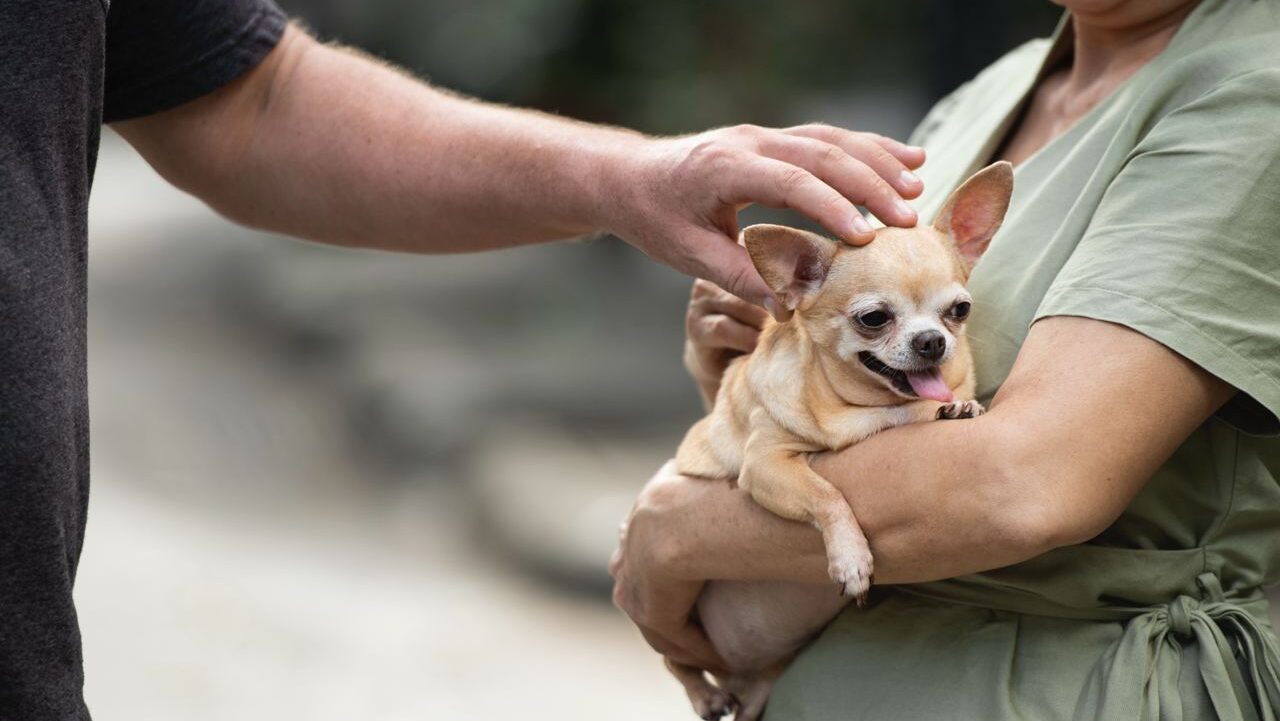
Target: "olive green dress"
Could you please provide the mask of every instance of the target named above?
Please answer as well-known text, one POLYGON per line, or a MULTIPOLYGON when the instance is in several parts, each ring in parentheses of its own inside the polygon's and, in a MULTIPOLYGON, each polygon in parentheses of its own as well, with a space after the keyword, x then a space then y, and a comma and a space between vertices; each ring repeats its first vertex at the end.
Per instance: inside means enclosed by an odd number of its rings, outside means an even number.
MULTIPOLYGON (((1119 721, 1280 718, 1280 651, 1261 589, 1280 579, 1280 338, 1280 1, 1204 0, 1185 22, 1167 49, 1070 130, 1018 167, 1011 212, 970 280, 975 302, 970 330, 977 359, 979 398, 988 402, 1007 373, 1032 322, 1047 316, 1082 316, 1119 323, 1159 341, 1240 390, 1240 394, 1185 442, 1109 529, 1088 544, 1060 549, 1014 567, 946 581, 882 589, 870 609, 849 609, 801 655, 775 688, 767 713, 771 721, 858 719, 868 721, 1062 719, 1119 721)), ((1040 74, 1070 53, 1070 28, 1064 23, 1054 41, 1035 41, 1010 53, 935 107, 915 136, 928 149, 921 217, 930 218, 956 184, 992 159, 1040 74)), ((1042 439, 1044 444, 1072 444, 1070 437, 1042 439)), ((1097 373, 1108 373, 1106 356, 1097 358, 1097 373)))

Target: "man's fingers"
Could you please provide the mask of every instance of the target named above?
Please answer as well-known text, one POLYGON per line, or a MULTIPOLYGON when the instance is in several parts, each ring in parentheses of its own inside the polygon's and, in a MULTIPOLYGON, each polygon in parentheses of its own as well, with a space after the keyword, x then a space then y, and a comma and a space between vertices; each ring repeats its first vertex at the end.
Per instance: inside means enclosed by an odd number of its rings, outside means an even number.
MULTIPOLYGON (((882 173, 893 177, 908 171, 899 162, 877 145, 866 143, 875 147, 874 159, 884 167, 879 170, 854 157, 838 146, 813 139, 777 134, 760 141, 763 154, 802 168, 849 200, 863 204, 888 225, 913 227, 917 219, 914 211, 904 202, 899 188, 884 179, 882 173)), ((898 185, 915 189, 922 187, 912 174, 913 181, 909 183, 900 178, 895 179, 898 185)), ((870 239, 871 233, 860 232, 851 240, 860 244, 870 239)))
MULTIPOLYGON (((756 202, 772 207, 793 209, 816 221, 837 237, 847 242, 862 245, 874 238, 874 232, 855 206, 853 201, 801 166, 775 159, 759 157, 745 165, 740 173, 732 178, 726 191, 730 202, 756 202)), ((886 184, 887 193, 894 193, 886 184)), ((868 169, 866 175, 875 176, 868 169)), ((876 178, 882 185, 883 180, 876 178)))
POLYGON ((924 148, 907 144, 894 139, 872 133, 860 133, 878 144, 897 158, 909 168, 914 170, 922 166, 927 158, 924 148))
POLYGON ((695 230, 699 237, 690 239, 689 248, 696 252, 686 259, 687 268, 678 268, 692 275, 712 282, 721 288, 746 301, 767 308, 779 308, 777 300, 752 263, 746 249, 730 239, 713 230, 695 230))
POLYGON ((845 139, 851 137, 860 137, 876 144, 888 152, 910 169, 916 169, 923 165, 926 156, 923 148, 906 144, 891 138, 874 133, 847 130, 826 124, 814 123, 785 129, 787 133, 809 137, 845 147, 845 139))
MULTIPOLYGON (((807 155, 816 155, 819 160, 830 159, 833 148, 841 151, 848 162, 865 164, 903 198, 916 198, 923 190, 923 183, 902 161, 867 134, 844 131, 821 134, 817 129, 829 126, 803 126, 762 140, 761 149, 765 154, 785 160, 791 158, 774 155, 770 150, 770 145, 780 143, 784 145, 789 141, 819 145, 808 148, 807 155)), ((821 173, 815 173, 821 177, 826 177, 821 173)))

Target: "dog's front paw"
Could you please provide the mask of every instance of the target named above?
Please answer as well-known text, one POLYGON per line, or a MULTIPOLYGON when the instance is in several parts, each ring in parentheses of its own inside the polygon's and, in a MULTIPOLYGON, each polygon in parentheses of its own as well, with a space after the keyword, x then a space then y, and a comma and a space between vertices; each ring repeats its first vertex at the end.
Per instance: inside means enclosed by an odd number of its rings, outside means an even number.
POLYGON ((985 409, 980 403, 975 400, 968 400, 966 401, 955 401, 941 406, 936 413, 936 418, 940 420, 945 419, 961 419, 974 418, 985 414, 985 409))
POLYGON ((869 590, 873 580, 873 558, 866 544, 851 545, 846 549, 830 549, 829 554, 829 574, 833 581, 840 586, 842 595, 853 598, 859 607, 865 606, 869 590))

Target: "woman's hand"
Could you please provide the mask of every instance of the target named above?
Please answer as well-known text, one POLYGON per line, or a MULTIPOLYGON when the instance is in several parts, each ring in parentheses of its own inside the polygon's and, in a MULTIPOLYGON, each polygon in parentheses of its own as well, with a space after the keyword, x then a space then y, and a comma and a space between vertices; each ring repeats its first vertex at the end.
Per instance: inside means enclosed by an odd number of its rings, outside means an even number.
POLYGON ((680 556, 696 541, 679 529, 682 508, 687 510, 686 479, 679 475, 672 460, 664 465, 647 484, 620 533, 620 543, 610 562, 610 572, 615 582, 613 602, 636 623, 647 642, 660 653, 682 663, 709 670, 724 670, 723 661, 693 618, 695 605, 704 584, 702 580, 685 577, 687 569, 680 569, 680 556))
POLYGON ((902 199, 918 197, 924 186, 911 170, 924 163, 924 150, 876 135, 816 124, 780 130, 744 125, 675 138, 651 139, 625 144, 598 169, 602 226, 648 254, 684 273, 711 281, 739 297, 777 312, 776 300, 738 243, 737 211, 751 203, 794 209, 821 224, 837 237, 857 246, 869 242, 875 233, 855 206, 861 203, 888 225, 912 227, 918 216, 902 199))
POLYGON ((684 361, 686 368, 697 384, 708 407, 712 406, 727 365, 735 358, 754 350, 767 316, 762 308, 742 300, 708 281, 699 280, 694 283, 686 317, 686 338, 684 361))
POLYGON ((820 536, 812 526, 785 520, 767 511, 730 483, 681 476, 672 461, 663 466, 647 484, 623 530, 620 545, 609 565, 615 581, 614 603, 632 618, 650 645, 661 653, 700 668, 714 671, 723 669, 723 662, 694 618, 696 602, 707 579, 827 582, 827 560, 820 536))

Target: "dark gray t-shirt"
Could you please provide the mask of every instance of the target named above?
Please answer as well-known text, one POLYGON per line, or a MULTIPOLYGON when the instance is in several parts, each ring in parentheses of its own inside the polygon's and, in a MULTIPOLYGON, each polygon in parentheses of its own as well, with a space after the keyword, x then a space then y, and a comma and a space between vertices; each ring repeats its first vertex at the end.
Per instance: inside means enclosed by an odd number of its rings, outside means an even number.
POLYGON ((0 721, 88 720, 82 696, 82 661, 72 588, 82 543, 88 490, 88 427, 86 386, 86 214, 102 123, 161 111, 208 93, 253 67, 277 44, 286 23, 283 14, 268 0, 3 0, 0 4, 0 721))

